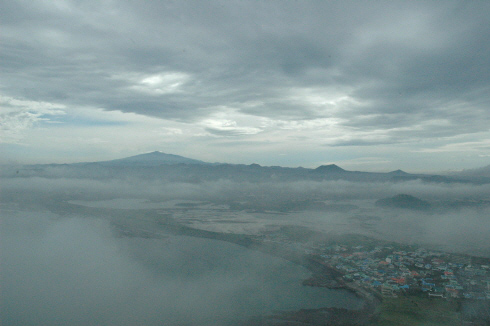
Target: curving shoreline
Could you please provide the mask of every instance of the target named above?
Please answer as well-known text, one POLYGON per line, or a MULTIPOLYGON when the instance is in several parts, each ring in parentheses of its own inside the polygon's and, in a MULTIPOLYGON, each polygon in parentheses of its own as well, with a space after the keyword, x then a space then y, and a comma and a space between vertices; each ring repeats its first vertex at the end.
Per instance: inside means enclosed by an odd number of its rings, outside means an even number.
POLYGON ((256 237, 248 235, 223 233, 196 229, 187 226, 172 224, 174 225, 165 225, 167 230, 175 234, 205 238, 229 242, 268 254, 285 259, 306 268, 312 273, 311 277, 303 281, 303 285, 350 291, 365 301, 361 309, 350 309, 331 307, 327 307, 315 309, 303 309, 292 312, 282 312, 272 316, 262 317, 258 319, 252 319, 241 324, 242 326, 257 325, 270 326, 289 325, 296 323, 300 323, 304 325, 367 325, 372 317, 381 300, 365 289, 357 286, 353 283, 347 283, 342 279, 343 273, 326 263, 314 255, 302 253, 288 249, 276 243, 267 243, 256 237))

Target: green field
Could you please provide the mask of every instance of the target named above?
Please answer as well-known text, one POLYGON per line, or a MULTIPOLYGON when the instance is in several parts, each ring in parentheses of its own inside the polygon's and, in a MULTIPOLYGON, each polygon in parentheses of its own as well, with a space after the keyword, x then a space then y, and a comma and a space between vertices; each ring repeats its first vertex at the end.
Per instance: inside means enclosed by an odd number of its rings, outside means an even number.
POLYGON ((429 326, 444 326, 461 325, 461 315, 459 311, 457 302, 438 298, 424 298, 413 296, 408 297, 390 298, 385 298, 376 311, 376 318, 372 323, 373 326, 398 326, 414 326, 418 325, 429 326))

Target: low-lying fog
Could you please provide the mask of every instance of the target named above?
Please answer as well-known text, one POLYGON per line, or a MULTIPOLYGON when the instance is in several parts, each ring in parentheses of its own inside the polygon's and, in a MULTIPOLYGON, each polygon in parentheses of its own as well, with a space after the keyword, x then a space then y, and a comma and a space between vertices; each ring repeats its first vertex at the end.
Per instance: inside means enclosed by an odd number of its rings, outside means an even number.
POLYGON ((448 250, 490 256, 490 243, 486 240, 490 230, 490 184, 479 185, 451 183, 428 183, 413 181, 395 183, 383 182, 374 183, 339 181, 312 181, 248 183, 225 180, 197 183, 170 183, 157 180, 143 181, 134 178, 105 180, 53 178, 35 178, 7 178, 2 181, 2 201, 10 203, 18 203, 23 207, 41 207, 48 201, 53 208, 53 201, 63 201, 85 206, 128 209, 168 209, 172 217, 191 223, 195 227, 241 233, 255 233, 272 224, 296 224, 333 233, 360 233, 385 239, 430 245, 448 250), (398 194, 408 194, 430 203, 431 209, 427 210, 393 209, 376 207, 375 202, 379 199, 390 197, 398 194))
POLYGON ((345 292, 302 286, 301 281, 309 276, 307 270, 290 262, 224 242, 179 236, 169 236, 164 239, 114 238, 107 220, 75 217, 66 219, 47 212, 18 211, 2 216, 1 242, 2 278, 2 325, 218 325, 238 319, 269 313, 278 310, 294 310, 327 306, 358 308, 362 302, 352 294, 345 292))
POLYGON ((343 291, 335 291, 301 286, 301 281, 309 276, 306 270, 289 262, 224 242, 168 235, 155 239, 116 237, 107 215, 89 216, 57 208, 63 203, 80 206, 128 210, 128 218, 138 218, 134 210, 151 210, 192 227, 223 232, 258 234, 280 225, 300 225, 327 233, 357 233, 379 238, 490 257, 490 205, 490 185, 424 183, 417 181, 394 183, 370 183, 338 181, 315 181, 246 183, 226 180, 197 183, 170 183, 158 181, 142 181, 135 178, 99 180, 63 178, 12 178, 1 179, 1 305, 2 325, 172 325, 213 325, 272 311, 324 306, 359 307, 359 300, 343 291), (426 211, 377 207, 376 201, 398 194, 408 194, 431 203, 431 208, 426 211))

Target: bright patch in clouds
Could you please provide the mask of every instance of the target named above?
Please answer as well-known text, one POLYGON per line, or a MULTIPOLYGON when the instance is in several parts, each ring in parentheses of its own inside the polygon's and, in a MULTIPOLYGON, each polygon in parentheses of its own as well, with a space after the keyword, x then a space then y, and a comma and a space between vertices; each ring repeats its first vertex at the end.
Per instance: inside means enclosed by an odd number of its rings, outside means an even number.
POLYGON ((41 122, 50 122, 49 116, 59 116, 65 114, 65 106, 61 104, 23 100, 21 100, 6 96, 0 96, 0 106, 2 110, 0 113, 0 143, 17 143, 22 141, 27 130, 34 127, 41 122))
POLYGON ((182 86, 191 79, 188 74, 177 72, 165 72, 152 75, 143 76, 133 75, 128 80, 135 84, 131 86, 130 85, 130 89, 140 92, 145 93, 152 95, 160 95, 183 92, 182 86))
POLYGON ((214 114, 210 117, 204 120, 199 124, 210 134, 216 136, 232 137, 236 136, 253 135, 260 133, 263 129, 260 125, 268 119, 264 118, 259 118, 239 113, 237 110, 226 108, 220 108, 219 112, 214 114))
POLYGON ((333 88, 327 88, 295 88, 290 90, 288 100, 293 102, 302 103, 306 106, 312 106, 318 115, 332 115, 337 112, 341 111, 343 107, 348 107, 353 104, 356 104, 355 99, 351 98, 346 92, 333 88))

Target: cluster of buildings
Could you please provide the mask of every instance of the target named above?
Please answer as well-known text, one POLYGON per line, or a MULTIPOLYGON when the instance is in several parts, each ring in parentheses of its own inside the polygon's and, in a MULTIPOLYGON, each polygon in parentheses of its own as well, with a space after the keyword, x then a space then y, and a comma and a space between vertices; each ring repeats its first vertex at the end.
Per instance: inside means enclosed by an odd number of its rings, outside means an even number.
POLYGON ((454 298, 484 300, 490 300, 490 259, 465 255, 425 249, 420 247, 390 243, 379 240, 362 237, 358 238, 348 238, 344 241, 326 242, 321 241, 315 243, 300 241, 283 232, 272 232, 263 236, 262 241, 275 243, 296 252, 301 251, 342 275, 343 283, 353 285, 357 289, 362 288, 372 293, 377 293, 385 297, 396 297, 403 294, 418 295, 440 298, 454 298))
POLYGON ((337 244, 325 247, 321 251, 315 250, 315 254, 320 256, 323 262, 343 274, 343 279, 347 282, 354 282, 359 286, 380 293, 384 296, 395 297, 402 293, 417 294, 425 294, 432 297, 477 299, 490 300, 490 266, 484 262, 473 262, 471 257, 428 250, 421 248, 410 250, 404 250, 390 246, 383 246, 365 247, 361 245, 353 246, 337 244))

